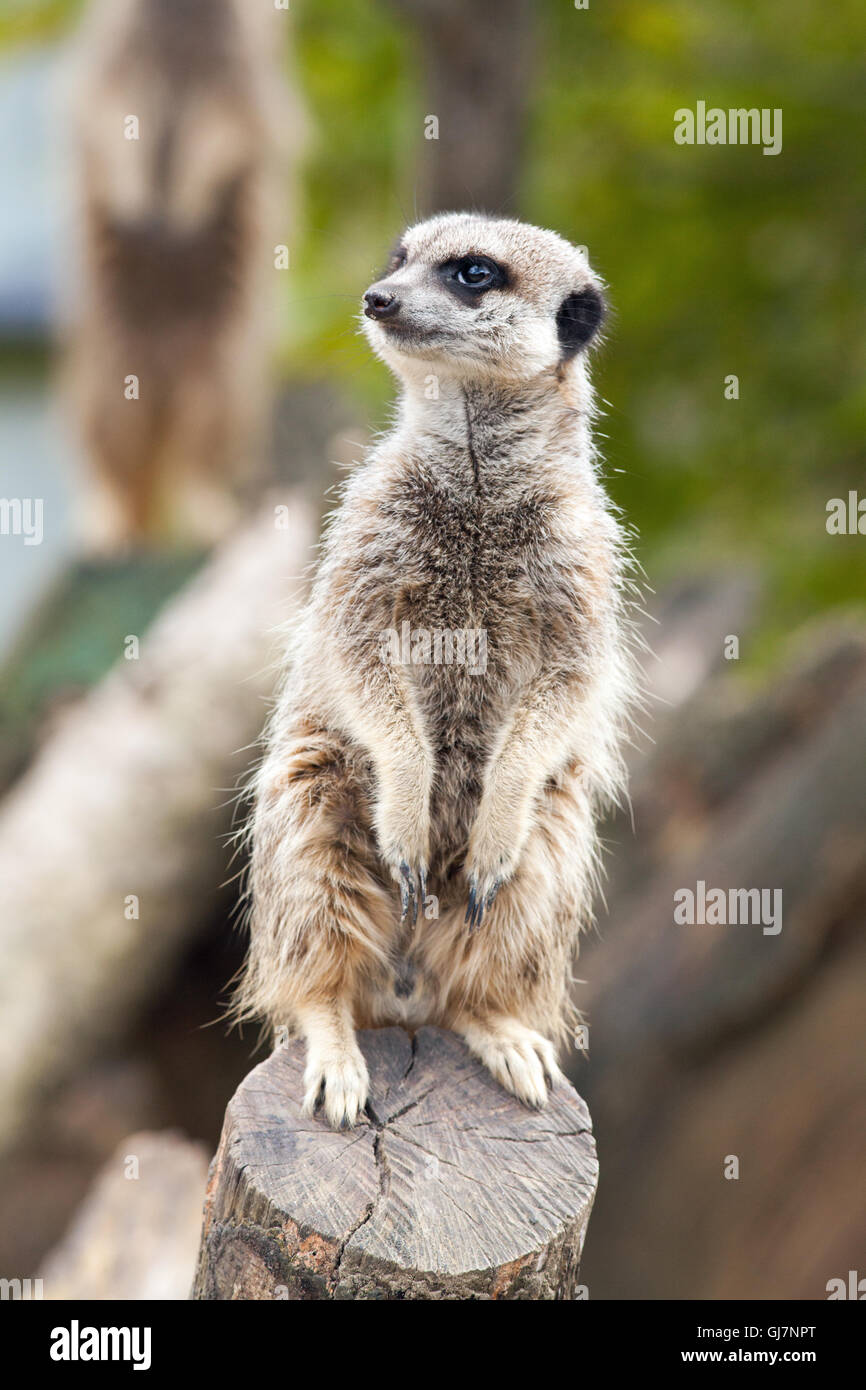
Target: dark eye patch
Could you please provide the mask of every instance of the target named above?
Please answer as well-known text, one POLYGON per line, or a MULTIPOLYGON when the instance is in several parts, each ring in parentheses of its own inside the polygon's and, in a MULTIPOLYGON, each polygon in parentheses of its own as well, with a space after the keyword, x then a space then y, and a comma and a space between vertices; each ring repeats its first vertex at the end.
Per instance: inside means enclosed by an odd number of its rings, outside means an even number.
POLYGON ((458 258, 454 258, 440 264, 437 268, 437 273, 448 290, 464 303, 476 303, 480 297, 489 290, 504 288, 509 283, 506 267, 483 255, 468 255, 458 258))
POLYGON ((393 274, 400 269, 406 264, 408 257, 407 248, 400 243, 396 243, 390 253, 386 266, 376 278, 378 280, 384 279, 393 274))

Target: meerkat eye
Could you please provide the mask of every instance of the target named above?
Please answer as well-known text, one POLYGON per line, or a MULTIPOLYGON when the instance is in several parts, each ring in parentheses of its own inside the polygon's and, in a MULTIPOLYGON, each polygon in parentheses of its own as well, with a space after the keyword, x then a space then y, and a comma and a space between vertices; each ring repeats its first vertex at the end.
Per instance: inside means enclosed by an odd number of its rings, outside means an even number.
POLYGON ((392 254, 388 269, 390 274, 402 268, 407 263, 407 252, 405 247, 401 246, 394 250, 392 254))
POLYGON ((481 258, 468 258, 458 264, 455 273, 455 277, 459 283, 471 288, 479 289, 492 287, 498 269, 493 263, 481 258))
POLYGON ((489 267, 477 262, 461 266, 456 273, 456 277, 460 283, 478 288, 484 282, 490 279, 491 273, 489 267))
POLYGON ((448 287, 467 301, 488 290, 502 287, 508 282, 504 268, 490 259, 482 256, 466 256, 459 259, 448 262, 439 267, 439 271, 448 287))

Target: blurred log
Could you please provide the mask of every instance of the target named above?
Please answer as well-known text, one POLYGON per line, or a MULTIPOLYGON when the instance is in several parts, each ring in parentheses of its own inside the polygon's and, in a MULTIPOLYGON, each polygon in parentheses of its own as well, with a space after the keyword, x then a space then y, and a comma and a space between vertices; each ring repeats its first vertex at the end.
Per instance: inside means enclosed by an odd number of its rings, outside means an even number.
POLYGON ((640 1100, 626 1120, 599 1096, 597 1103, 605 1118, 599 1132, 605 1158, 605 1184, 591 1227, 593 1239, 583 1275, 594 1296, 721 1299, 826 1299, 828 1281, 858 1267, 863 1274, 862 1253, 866 1245, 866 1189, 863 1179, 866 1146, 866 945, 862 938, 866 896, 835 927, 833 949, 814 962, 808 980, 746 1030, 692 1063, 670 1069, 640 1100), (635 1183, 634 1154, 640 1150, 640 1184, 635 1183), (730 1157, 739 1165, 732 1176, 730 1157))
POLYGON ((13 648, 0 664, 0 796, 25 769, 38 743, 49 735, 59 716, 104 676, 116 660, 127 633, 144 633, 157 613, 202 566, 207 556, 201 550, 140 552, 103 560, 76 560, 60 575, 28 617, 13 648))
POLYGON ((412 21, 417 30, 424 73, 424 117, 434 115, 439 122, 437 139, 421 139, 417 203, 424 215, 471 208, 514 216, 512 204, 518 190, 534 54, 534 15, 530 0, 477 0, 470 6, 459 0, 392 0, 392 4, 412 21))
POLYGON ((638 1090, 653 1055, 691 1054, 715 1045, 716 1035, 742 1028, 807 978, 839 914, 866 883, 866 782, 853 771, 866 765, 866 638, 862 633, 830 629, 820 637, 812 630, 803 639, 804 654, 768 690, 747 699, 727 691, 727 715, 723 714, 726 678, 709 691, 649 757, 650 770, 637 777, 634 816, 656 851, 643 862, 648 874, 617 902, 616 922, 602 952, 588 944, 590 985, 580 1001, 607 1024, 608 1061, 630 1052, 639 1038, 641 1063, 629 1073, 638 1090), (777 935, 764 934, 760 927, 685 926, 674 923, 674 892, 695 887, 698 880, 719 889, 764 887, 782 892, 783 928, 777 935))
POLYGON ((104 1062, 90 1061, 73 1074, 50 1103, 28 1113, 26 1130, 19 1142, 0 1154, 0 1270, 38 1270, 46 1257, 66 1233, 103 1165, 126 1136, 144 1129, 168 1128, 172 1122, 165 1118, 155 1068, 140 1059, 114 1057, 104 1062))
MULTIPOLYGON (((694 710, 704 711, 708 684, 716 673, 734 669, 724 657, 726 638, 733 633, 746 646, 757 616, 761 585, 755 573, 722 571, 682 576, 658 594, 649 593, 639 630, 642 643, 642 691, 645 705, 638 717, 638 731, 625 753, 629 772, 629 800, 621 809, 612 812, 601 831, 608 854, 609 879, 605 882, 602 921, 618 921, 629 893, 643 889, 645 879, 677 838, 668 832, 680 805, 681 783, 671 781, 670 770, 694 710)), ((688 837, 692 807, 688 800, 683 808, 686 825, 679 817, 676 834, 688 837)), ((594 938, 589 937, 584 950, 592 951, 594 938)))
POLYGON ((290 617, 304 591, 302 576, 314 538, 314 523, 305 504, 295 498, 284 530, 276 528, 272 509, 242 531, 165 611, 142 642, 140 660, 124 661, 66 717, 31 768, 0 807, 0 1007, 7 1033, 0 1065, 0 1145, 10 1141, 34 1092, 65 1073, 97 1043, 120 1028, 165 974, 185 942, 207 916, 226 873, 227 856, 221 838, 231 825, 233 792, 263 723, 276 625, 290 617))
MULTIPOLYGON (((856 939, 866 900, 866 634, 833 625, 800 633, 800 654, 762 691, 751 690, 728 671, 687 705, 634 778, 637 836, 648 843, 627 868, 628 892, 613 894, 616 912, 598 940, 588 940, 580 969, 587 982, 577 998, 589 1019, 589 1065, 575 1061, 570 1069, 589 1101, 605 1145, 605 1185, 593 1224, 585 1277, 599 1297, 722 1298, 824 1298, 826 1281, 852 1267, 866 1230, 861 1164, 866 1127, 866 1017, 862 1008, 866 955, 856 939), (781 931, 766 934, 761 924, 676 924, 674 893, 699 883, 724 890, 762 888, 781 893, 781 931), (727 1179, 722 1168, 729 1155, 741 1164, 739 1179, 727 1179), (642 1153, 639 1196, 633 1182, 635 1149, 642 1153)), ((628 845, 624 841, 611 859, 615 870, 628 845)))
POLYGON ((498 1086, 453 1034, 426 1027, 412 1041, 398 1028, 360 1034, 371 1077, 369 1112, 352 1132, 336 1132, 301 1114, 303 1047, 299 1040, 278 1049, 246 1078, 228 1107, 222 1139, 210 1174, 195 1299, 573 1299, 581 1251, 597 1182, 595 1147, 586 1105, 571 1088, 558 1087, 544 1112, 530 1112, 498 1086))
POLYGON ((658 595, 647 595, 647 619, 642 630, 648 649, 644 666, 645 689, 651 710, 653 736, 659 738, 671 720, 679 720, 679 711, 704 684, 713 672, 725 665, 724 655, 726 638, 733 633, 744 645, 755 618, 760 585, 756 575, 740 570, 712 572, 686 576, 670 584, 658 595))
POLYGON ((171 1132, 135 1134, 124 1140, 101 1172, 66 1237, 47 1258, 41 1271, 46 1300, 179 1300, 187 1297, 194 1270, 201 1217, 201 1202, 207 1179, 207 1158, 204 1146, 171 1132))

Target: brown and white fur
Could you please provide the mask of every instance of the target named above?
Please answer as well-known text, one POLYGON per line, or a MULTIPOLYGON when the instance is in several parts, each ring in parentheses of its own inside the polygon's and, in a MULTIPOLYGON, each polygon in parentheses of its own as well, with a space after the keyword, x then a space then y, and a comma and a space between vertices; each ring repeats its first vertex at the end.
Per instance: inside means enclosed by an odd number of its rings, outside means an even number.
POLYGON ((619 745, 634 686, 623 601, 628 584, 624 537, 599 481, 590 429, 594 409, 585 351, 603 315, 601 289, 583 254, 548 230, 477 215, 447 214, 410 228, 383 278, 365 295, 366 336, 403 385, 396 425, 351 476, 329 526, 311 598, 291 652, 291 667, 271 722, 251 823, 251 947, 236 1009, 302 1035, 307 1043, 306 1107, 321 1102, 332 1125, 351 1124, 366 1103, 368 1078, 354 1032, 357 1027, 434 1024, 455 1030, 502 1084, 530 1105, 542 1105, 559 1074, 554 1050, 568 1029, 570 965, 580 929, 589 921, 597 864, 596 815, 624 787, 619 745), (486 631, 486 667, 425 660, 423 632, 486 631), (382 635, 406 624, 422 660, 398 662, 382 635), (489 288, 459 283, 480 271, 493 277, 489 288))

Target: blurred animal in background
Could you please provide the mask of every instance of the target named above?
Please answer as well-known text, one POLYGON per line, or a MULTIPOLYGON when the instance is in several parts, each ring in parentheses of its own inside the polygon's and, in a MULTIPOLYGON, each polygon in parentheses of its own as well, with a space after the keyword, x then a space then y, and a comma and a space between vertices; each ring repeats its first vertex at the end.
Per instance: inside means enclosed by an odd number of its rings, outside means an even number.
POLYGON ((268 307, 275 297, 277 247, 290 241, 289 175, 303 142, 304 113, 281 68, 289 33, 285 11, 235 0, 96 0, 85 17, 71 74, 79 263, 69 313, 65 380, 79 425, 92 481, 83 509, 85 538, 92 551, 112 553, 136 543, 172 540, 213 541, 231 525, 243 496, 261 472, 269 404, 268 359, 273 336, 268 307))

